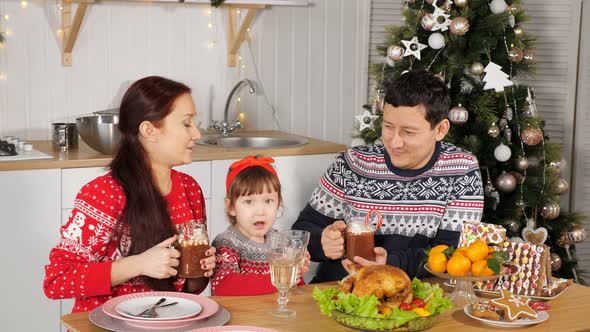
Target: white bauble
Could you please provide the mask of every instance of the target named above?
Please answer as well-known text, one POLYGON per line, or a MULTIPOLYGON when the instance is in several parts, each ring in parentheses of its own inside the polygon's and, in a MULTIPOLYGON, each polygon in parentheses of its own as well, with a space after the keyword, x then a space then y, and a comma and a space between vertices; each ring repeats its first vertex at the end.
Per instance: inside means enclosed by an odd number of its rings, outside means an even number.
POLYGON ((507 10, 508 7, 505 1, 503 0, 492 0, 492 1, 489 6, 490 6, 490 10, 495 14, 500 14, 507 10))
POLYGON ((503 162, 504 162, 510 159, 511 155, 511 149, 503 143, 499 143, 501 144, 497 146, 494 151, 494 156, 498 161, 503 162))
POLYGON ((429 36, 428 41, 428 45, 433 49, 439 49, 445 46, 445 40, 444 36, 440 33, 433 33, 429 36))
POLYGON ((388 57, 386 56, 387 57, 383 57, 385 58, 385 62, 386 62, 388 66, 393 67, 395 66, 395 61, 394 61, 388 57))
POLYGON ((356 138, 354 139, 353 139, 350 145, 352 147, 364 145, 367 143, 361 138, 356 138))

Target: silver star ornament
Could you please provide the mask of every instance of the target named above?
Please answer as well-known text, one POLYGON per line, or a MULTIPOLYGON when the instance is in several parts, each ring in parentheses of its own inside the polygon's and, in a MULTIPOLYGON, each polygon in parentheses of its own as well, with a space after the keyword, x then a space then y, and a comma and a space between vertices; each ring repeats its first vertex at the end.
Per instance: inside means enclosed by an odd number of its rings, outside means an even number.
POLYGON ((450 16, 450 15, 445 12, 445 10, 436 6, 436 0, 433 4, 433 5, 435 9, 433 13, 434 21, 436 22, 434 26, 431 30, 431 31, 435 31, 440 30, 444 32, 444 31, 448 30, 451 23, 450 16))
POLYGON ((410 40, 403 40, 401 41, 404 45, 406 49, 404 54, 403 57, 409 56, 412 55, 418 59, 419 61, 421 58, 420 51, 428 46, 425 45, 418 42, 418 38, 419 37, 415 36, 410 40))
POLYGON ((359 132, 366 128, 372 128, 373 126, 374 121, 379 117, 376 115, 371 114, 369 111, 365 110, 363 114, 361 115, 355 116, 355 117, 359 124, 359 132))

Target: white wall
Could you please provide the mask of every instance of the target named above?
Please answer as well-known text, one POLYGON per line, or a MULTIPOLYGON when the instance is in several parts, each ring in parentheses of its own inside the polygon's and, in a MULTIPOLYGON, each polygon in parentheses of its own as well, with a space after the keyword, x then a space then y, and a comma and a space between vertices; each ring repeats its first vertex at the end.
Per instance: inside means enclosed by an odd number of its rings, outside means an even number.
POLYGON ((192 88, 197 110, 203 114, 203 124, 208 123, 210 111, 215 119, 221 119, 226 98, 234 83, 243 78, 256 78, 254 61, 257 65, 265 96, 259 92, 254 98, 243 89, 240 110, 245 112, 247 128, 276 129, 268 102, 276 109, 281 130, 348 144, 352 132, 354 115, 359 113, 366 98, 367 50, 368 2, 361 0, 348 1, 330 0, 312 1, 312 7, 273 7, 264 10, 256 17, 251 33, 251 48, 245 43, 240 51, 245 68, 226 67, 226 10, 216 9, 210 17, 204 12, 209 6, 157 3, 142 3, 106 1, 91 5, 83 22, 73 53, 73 67, 61 66, 61 40, 56 33, 59 26, 58 0, 29 0, 27 8, 22 9, 20 0, 0 0, 0 15, 9 14, 9 20, 1 19, 0 30, 12 30, 0 52, 0 136, 13 135, 28 139, 50 139, 51 122, 72 121, 78 116, 117 106, 124 91, 132 81, 147 75, 161 75, 184 82, 192 88), (214 24, 214 29, 207 28, 210 22, 214 24), (215 47, 207 47, 213 40, 215 47))

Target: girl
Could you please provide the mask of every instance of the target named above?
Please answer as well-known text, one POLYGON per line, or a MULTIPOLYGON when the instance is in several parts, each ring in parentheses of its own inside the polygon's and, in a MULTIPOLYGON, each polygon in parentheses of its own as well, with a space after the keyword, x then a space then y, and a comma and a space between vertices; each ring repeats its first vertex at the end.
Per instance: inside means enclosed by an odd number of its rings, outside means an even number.
MULTIPOLYGON (((178 225, 191 221, 206 222, 206 218, 203 194, 197 182, 188 175, 175 171, 171 167, 192 162, 192 148, 200 134, 194 123, 195 109, 189 86, 160 77, 146 77, 134 83, 124 95, 120 108, 119 129, 123 137, 118 151, 110 165, 110 172, 93 180, 84 186, 77 195, 69 221, 61 230, 61 241, 50 253, 43 286, 46 295, 52 299, 75 298, 73 312, 88 311, 119 295, 154 290, 199 292, 207 286, 208 278, 187 279, 175 277, 180 253, 168 246, 175 242, 178 225)), ((209 248, 206 259, 200 262, 210 277, 215 264, 215 248, 209 248)))
MULTIPOLYGON (((227 230, 217 236, 211 244, 217 248, 216 257, 217 269, 212 281, 212 295, 253 295, 268 294, 276 292, 276 288, 271 284, 270 273, 270 267, 266 252, 269 239, 269 235, 275 222, 277 212, 282 203, 281 186, 275 170, 271 165, 274 159, 249 156, 232 164, 228 173, 226 184, 227 195, 225 200, 226 212, 231 224, 227 230)), ((306 250, 304 267, 300 270, 300 276, 309 270, 309 255, 306 250)))

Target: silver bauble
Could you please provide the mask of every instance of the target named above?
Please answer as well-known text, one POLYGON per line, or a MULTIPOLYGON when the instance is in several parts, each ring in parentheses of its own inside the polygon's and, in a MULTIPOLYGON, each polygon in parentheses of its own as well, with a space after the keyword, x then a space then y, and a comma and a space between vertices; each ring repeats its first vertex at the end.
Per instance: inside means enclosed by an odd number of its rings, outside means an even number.
POLYGON ((508 219, 504 221, 504 223, 505 227, 512 232, 518 232, 518 231, 520 227, 519 223, 515 220, 511 219, 508 219))
POLYGON ((435 17, 434 17, 432 13, 427 13, 429 14, 424 15, 421 21, 421 25, 424 30, 431 31, 434 26, 435 26, 437 22, 435 17))
POLYGON ((562 265, 562 261, 560 256, 559 255, 555 253, 551 253, 550 257, 551 263, 551 267, 553 271, 556 271, 560 269, 562 265))
POLYGON ((515 24, 515 17, 513 15, 509 15, 508 19, 508 23, 511 28, 514 28, 515 24))
POLYGON ((547 200, 543 205, 541 212, 541 215, 546 219, 554 219, 558 217, 560 213, 560 205, 556 202, 552 200, 547 200))
POLYGON ((445 46, 445 40, 444 36, 440 33, 436 32, 431 34, 428 39, 428 45, 433 49, 440 49, 445 46))
POLYGON ((507 120, 508 121, 512 121, 514 112, 513 113, 513 109, 508 105, 506 105, 504 112, 504 116, 507 120))
POLYGON ((398 61, 402 59, 404 54, 405 50, 403 47, 396 45, 392 45, 388 47, 387 52, 387 57, 391 59, 391 60, 398 61))
POLYGON ((509 127, 505 127, 507 128, 504 128, 503 133, 506 140, 510 142, 512 138, 512 132, 510 128, 509 127))
POLYGON ((497 177, 494 184, 495 186, 498 190, 499 191, 503 193, 510 193, 512 192, 516 189, 517 181, 516 179, 512 174, 504 172, 502 174, 497 177))
POLYGON ((494 151, 494 156, 498 161, 503 162, 504 162, 510 159, 511 153, 511 149, 503 143, 499 143, 501 144, 497 146, 494 151))
POLYGON ((500 14, 507 10, 508 7, 505 1, 503 0, 492 0, 492 1, 489 6, 490 6, 490 10, 495 14, 500 14))
POLYGON ((465 123, 468 119, 469 114, 466 108, 461 106, 461 104, 459 104, 459 105, 452 108, 449 112, 449 120, 454 124, 461 124, 465 123))
POLYGON ((522 38, 524 35, 524 30, 523 28, 519 26, 515 26, 513 30, 516 38, 522 38))
POLYGON ((470 70, 471 74, 478 76, 482 74, 484 70, 484 65, 479 62, 475 62, 470 66, 470 70))
POLYGON ((535 60, 535 55, 534 51, 529 49, 525 49, 523 52, 523 57, 522 62, 525 64, 530 64, 534 62, 535 60))
POLYGON ((495 138, 499 136, 500 132, 500 128, 494 123, 488 128, 488 135, 493 138, 495 138))
POLYGON ((513 47, 510 51, 508 55, 509 55, 510 61, 514 63, 518 63, 522 61, 524 56, 523 51, 517 48, 513 47))
POLYGON ((568 236, 569 238, 572 243, 578 243, 584 241, 586 238, 586 231, 583 225, 574 225, 568 232, 568 236))
POLYGON ((529 161, 527 158, 523 157, 518 157, 515 161, 515 165, 516 169, 520 171, 524 171, 528 169, 529 165, 529 161))
POLYGON ((559 179, 557 186, 557 192, 561 195, 566 194, 569 190, 569 185, 567 181, 565 179, 561 178, 559 179))
POLYGON ((450 25, 450 29, 451 33, 457 36, 462 36, 466 34, 469 30, 470 24, 469 26, 469 22, 466 18, 458 16, 460 17, 453 18, 450 25))
POLYGON ((455 7, 456 6, 461 8, 464 7, 468 4, 468 0, 454 0, 455 7))

